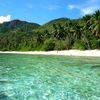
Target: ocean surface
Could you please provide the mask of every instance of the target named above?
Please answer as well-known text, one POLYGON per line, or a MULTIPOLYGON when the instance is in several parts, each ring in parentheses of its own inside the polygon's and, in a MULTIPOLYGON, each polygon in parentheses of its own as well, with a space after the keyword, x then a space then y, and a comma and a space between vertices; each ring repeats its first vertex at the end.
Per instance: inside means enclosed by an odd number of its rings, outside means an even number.
POLYGON ((100 57, 76 57, 70 56, 72 57, 66 56, 60 56, 40 55, 31 55, 11 54, 0 54, 0 100, 100 100, 100 57))

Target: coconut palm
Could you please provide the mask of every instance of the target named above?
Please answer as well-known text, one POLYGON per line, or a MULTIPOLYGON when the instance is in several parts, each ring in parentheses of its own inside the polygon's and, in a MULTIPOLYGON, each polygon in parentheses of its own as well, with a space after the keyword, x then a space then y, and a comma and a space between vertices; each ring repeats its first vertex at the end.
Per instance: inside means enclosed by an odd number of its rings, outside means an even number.
POLYGON ((81 28, 81 26, 77 24, 76 23, 73 27, 73 33, 74 31, 73 35, 77 41, 78 40, 81 39, 82 35, 81 28))
POLYGON ((59 24, 57 25, 53 25, 54 31, 54 37, 55 37, 59 40, 64 40, 66 37, 65 30, 64 32, 64 27, 59 24))
POLYGON ((93 22, 92 24, 94 24, 90 27, 93 29, 92 33, 96 35, 94 36, 100 37, 100 10, 99 10, 97 11, 96 11, 92 18, 93 22))
POLYGON ((81 29, 82 33, 82 39, 86 44, 88 49, 91 49, 91 43, 90 45, 89 35, 93 35, 89 33, 93 32, 91 30, 91 15, 87 15, 82 18, 83 22, 83 28, 81 29))

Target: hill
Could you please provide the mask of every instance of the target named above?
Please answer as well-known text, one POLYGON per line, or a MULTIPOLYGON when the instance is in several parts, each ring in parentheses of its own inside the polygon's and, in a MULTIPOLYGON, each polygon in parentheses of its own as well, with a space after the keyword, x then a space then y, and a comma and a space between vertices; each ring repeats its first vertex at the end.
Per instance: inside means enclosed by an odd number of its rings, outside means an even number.
POLYGON ((71 19, 65 18, 57 18, 59 19, 55 19, 50 21, 39 27, 34 30, 35 32, 39 32, 37 31, 42 32, 46 30, 51 31, 53 31, 53 26, 54 24, 58 25, 56 24, 61 24, 62 26, 66 26, 64 25, 71 19))
POLYGON ((100 49, 100 10, 99 10, 94 13, 95 14, 83 16, 82 18, 76 19, 60 18, 52 20, 43 25, 40 26, 39 24, 26 22, 26 21, 15 20, 1 24, 0 25, 0 51, 8 51, 12 50, 17 51, 25 51, 44 50, 48 51, 53 50, 58 50, 77 49, 85 50, 90 49, 100 49))
POLYGON ((13 20, 9 22, 5 22, 2 24, 0 24, 0 32, 2 33, 3 32, 4 33, 8 31, 16 30, 25 31, 25 32, 28 31, 32 31, 34 29, 39 27, 40 25, 35 23, 31 23, 24 21, 17 20, 13 20))

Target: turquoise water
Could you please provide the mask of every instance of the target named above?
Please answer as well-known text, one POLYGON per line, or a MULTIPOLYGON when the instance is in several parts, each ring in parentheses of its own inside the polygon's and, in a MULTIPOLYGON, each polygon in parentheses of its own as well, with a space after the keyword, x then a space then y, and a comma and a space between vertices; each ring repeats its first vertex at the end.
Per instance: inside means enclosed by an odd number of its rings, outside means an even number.
POLYGON ((0 54, 0 100, 100 100, 100 58, 80 57, 74 57, 60 56, 56 56, 36 55, 24 55, 6 54, 0 54))

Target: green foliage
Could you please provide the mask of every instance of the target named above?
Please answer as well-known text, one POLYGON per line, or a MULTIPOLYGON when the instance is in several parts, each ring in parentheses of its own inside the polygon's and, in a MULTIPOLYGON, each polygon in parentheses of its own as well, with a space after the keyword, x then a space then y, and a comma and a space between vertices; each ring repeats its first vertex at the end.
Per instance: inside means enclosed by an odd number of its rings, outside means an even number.
POLYGON ((56 40, 55 45, 55 50, 67 50, 71 47, 70 46, 67 40, 64 40, 60 41, 56 40))
POLYGON ((83 49, 81 50, 88 49, 100 49, 100 10, 98 10, 92 15, 87 15, 82 18, 73 20, 66 18, 61 18, 53 20, 41 26, 35 23, 30 23, 23 21, 18 20, 14 20, 9 22, 6 22, 2 24, 0 24, 0 50, 5 51, 34 51, 34 50, 38 51, 43 50, 47 51, 54 50, 60 50, 79 49, 83 49))
POLYGON ((53 40, 51 39, 47 40, 46 40, 43 45, 43 50, 48 51, 54 50, 55 46, 55 44, 53 40))
POLYGON ((91 45, 92 49, 96 49, 99 48, 100 50, 100 40, 96 41, 98 40, 95 39, 91 40, 91 45))
POLYGON ((76 41, 75 42, 72 48, 74 49, 85 50, 86 47, 85 46, 83 42, 84 41, 78 40, 76 41))

